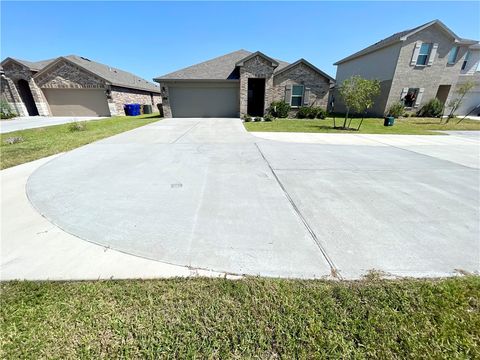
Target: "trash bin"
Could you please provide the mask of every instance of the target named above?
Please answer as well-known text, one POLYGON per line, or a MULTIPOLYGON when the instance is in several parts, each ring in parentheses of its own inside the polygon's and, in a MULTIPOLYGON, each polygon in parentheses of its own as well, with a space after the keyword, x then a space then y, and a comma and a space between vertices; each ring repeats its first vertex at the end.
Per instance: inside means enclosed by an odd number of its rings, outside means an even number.
POLYGON ((124 106, 125 114, 128 116, 136 116, 140 115, 140 104, 125 104, 124 106))
POLYGON ((384 126, 393 126, 394 124, 394 117, 390 117, 392 116, 388 117, 385 117, 384 120, 384 126))
POLYGON ((152 114, 152 106, 150 105, 143 105, 143 113, 146 114, 152 114))

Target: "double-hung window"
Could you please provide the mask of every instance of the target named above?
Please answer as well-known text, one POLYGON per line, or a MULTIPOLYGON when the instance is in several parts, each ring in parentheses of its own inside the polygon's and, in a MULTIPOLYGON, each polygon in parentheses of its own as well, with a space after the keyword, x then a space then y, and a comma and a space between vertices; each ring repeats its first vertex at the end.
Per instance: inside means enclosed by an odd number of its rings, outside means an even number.
POLYGON ((293 85, 292 87, 291 104, 289 104, 293 107, 301 107, 302 105, 304 90, 304 86, 302 85, 293 85))
POLYGON ((465 70, 467 63, 469 59, 470 53, 468 50, 465 56, 465 58, 462 65, 461 70, 465 70))
POLYGON ((418 65, 427 65, 427 63, 430 52, 432 45, 433 44, 427 43, 422 43, 416 63, 418 65))
POLYGON ((451 50, 449 54, 448 60, 448 64, 455 64, 455 62, 456 62, 459 49, 459 47, 458 46, 454 46, 451 50))

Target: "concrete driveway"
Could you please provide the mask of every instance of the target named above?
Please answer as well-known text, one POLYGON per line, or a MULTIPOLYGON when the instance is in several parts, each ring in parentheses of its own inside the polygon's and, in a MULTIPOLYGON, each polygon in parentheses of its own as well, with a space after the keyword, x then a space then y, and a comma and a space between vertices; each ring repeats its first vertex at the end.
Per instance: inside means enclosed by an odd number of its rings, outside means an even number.
POLYGON ((49 220, 69 233, 109 248, 151 259, 178 265, 239 274, 310 278, 323 277, 358 278, 372 269, 400 276, 446 276, 459 271, 478 272, 480 267, 479 224, 479 142, 475 137, 449 136, 366 136, 330 135, 319 138, 326 140, 301 142, 302 133, 283 141, 262 138, 275 134, 247 134, 239 119, 168 119, 136 129, 72 151, 47 163, 34 172, 27 184, 27 194, 34 207, 49 220))
POLYGON ((6 133, 15 131, 49 126, 63 124, 76 121, 88 121, 104 119, 106 117, 64 117, 42 116, 30 116, 26 117, 18 117, 13 119, 5 120, 0 120, 0 133, 6 133))

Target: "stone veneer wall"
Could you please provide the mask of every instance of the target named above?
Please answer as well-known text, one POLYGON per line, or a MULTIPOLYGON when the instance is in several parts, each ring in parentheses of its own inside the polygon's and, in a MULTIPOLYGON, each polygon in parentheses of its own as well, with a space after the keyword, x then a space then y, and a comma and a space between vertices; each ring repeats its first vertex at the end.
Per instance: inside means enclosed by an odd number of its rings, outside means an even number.
MULTIPOLYGON (((273 81, 273 101, 281 101, 285 100, 285 91, 287 85, 302 85, 306 88, 310 88, 308 106, 319 106, 326 109, 328 104, 330 83, 330 79, 327 78, 303 63, 299 63, 299 64, 286 71, 274 76, 273 81)), ((292 117, 297 111, 297 109, 292 109, 292 117)))
POLYGON ((1 95, 9 104, 19 116, 27 116, 29 115, 26 107, 21 98, 17 87, 18 81, 22 79, 27 81, 29 85, 35 104, 39 113, 39 115, 46 116, 50 115, 49 107, 46 99, 43 93, 36 83, 33 78, 34 74, 31 70, 24 66, 13 62, 8 62, 3 66, 4 76, 1 80, 1 95))
POLYGON ((273 100, 273 76, 274 68, 269 61, 258 55, 245 62, 243 66, 240 69, 240 116, 247 114, 248 92, 248 78, 265 78, 265 93, 264 112, 268 108, 273 100))
POLYGON ((111 115, 125 115, 124 106, 125 104, 136 103, 143 105, 152 105, 152 111, 157 113, 158 109, 157 104, 162 103, 161 94, 145 91, 125 88, 113 86, 111 88, 111 98, 109 101, 109 107, 111 111, 111 115), (112 114, 112 110, 116 112, 112 114))

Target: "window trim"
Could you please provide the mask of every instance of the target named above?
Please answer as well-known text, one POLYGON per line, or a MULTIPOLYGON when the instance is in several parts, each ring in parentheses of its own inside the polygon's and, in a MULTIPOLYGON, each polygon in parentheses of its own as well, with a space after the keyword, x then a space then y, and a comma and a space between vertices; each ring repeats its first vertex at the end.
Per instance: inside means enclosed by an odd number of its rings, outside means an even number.
POLYGON ((453 46, 448 55, 448 59, 447 64, 452 65, 453 65, 456 63, 458 56, 459 50, 459 46, 453 46), (452 60, 452 53, 454 50, 454 56, 452 60))
POLYGON ((401 99, 405 109, 410 110, 416 108, 416 103, 418 96, 420 92, 420 88, 418 87, 408 87, 407 93, 401 99), (415 96, 415 100, 414 100, 412 105, 410 106, 408 106, 405 102, 405 98, 407 94, 411 92, 411 90, 413 90, 412 93, 413 92, 415 96))
POLYGON ((299 108, 303 105, 303 101, 305 90, 305 86, 302 84, 292 84, 291 94, 290 99, 290 106, 293 108, 299 108), (303 88, 302 89, 302 94, 300 95, 294 95, 294 87, 297 87, 295 86, 303 88), (292 101, 294 97, 296 98, 300 98, 300 105, 292 105, 292 101))
POLYGON ((465 70, 467 64, 470 56, 470 52, 468 49, 467 52, 466 52, 464 60, 462 64, 461 71, 465 70))
POLYGON ((421 43, 418 55, 416 61, 416 66, 426 66, 428 65, 428 61, 433 47, 433 44, 431 43, 421 43), (421 53, 423 45, 428 45, 428 52, 425 54, 421 53), (419 62, 420 57, 423 57, 421 56, 425 56, 425 63, 423 64, 419 62))

